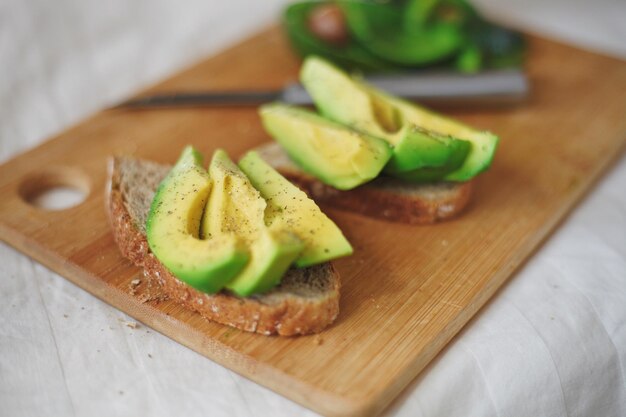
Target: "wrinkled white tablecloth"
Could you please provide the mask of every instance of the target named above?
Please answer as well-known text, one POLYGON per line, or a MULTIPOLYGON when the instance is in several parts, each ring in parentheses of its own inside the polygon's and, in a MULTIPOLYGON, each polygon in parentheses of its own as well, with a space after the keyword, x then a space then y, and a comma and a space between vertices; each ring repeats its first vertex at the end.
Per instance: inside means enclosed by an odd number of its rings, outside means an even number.
MULTIPOLYGON (((603 416, 626 417, 626 161, 623 157, 538 252, 385 413, 391 416, 603 416)), ((231 372, 146 327, 130 328, 123 322, 133 320, 5 245, 0 245, 0 416, 168 416, 287 416, 315 414, 231 372)), ((190 1, 0 0, 0 161, 4 161, 109 104, 195 60, 220 49, 274 20, 282 1, 190 1)), ((480 0, 491 15, 506 22, 626 58, 626 1, 598 1, 480 0)), ((626 86, 614 86, 626 94, 626 86)))

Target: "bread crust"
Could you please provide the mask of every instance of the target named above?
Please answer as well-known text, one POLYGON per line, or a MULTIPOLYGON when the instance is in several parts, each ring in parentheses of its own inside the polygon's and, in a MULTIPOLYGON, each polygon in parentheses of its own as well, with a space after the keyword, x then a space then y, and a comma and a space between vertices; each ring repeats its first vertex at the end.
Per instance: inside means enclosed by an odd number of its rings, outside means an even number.
POLYGON ((450 219, 460 214, 469 203, 473 187, 473 182, 459 183, 452 193, 448 193, 435 200, 428 200, 420 198, 401 197, 390 195, 390 193, 381 188, 365 185, 351 190, 341 191, 321 183, 313 178, 298 172, 278 169, 282 175, 295 183, 316 201, 334 208, 340 209, 388 221, 410 224, 431 224, 450 219))
POLYGON ((276 142, 259 146, 255 149, 264 159, 284 176, 297 185, 318 203, 370 217, 395 222, 410 224, 430 224, 450 219, 460 214, 470 202, 473 188, 473 181, 459 183, 445 182, 430 184, 411 184, 397 179, 381 177, 351 190, 341 191, 322 183, 312 176, 299 169, 276 142))
POLYGON ((144 270, 144 274, 153 284, 157 284, 165 296, 200 314, 210 320, 246 331, 268 335, 277 334, 283 336, 301 335, 320 332, 335 320, 339 312, 339 303, 340 281, 337 273, 330 262, 318 267, 313 272, 330 274, 331 288, 324 292, 322 296, 310 297, 296 295, 276 296, 276 290, 265 295, 242 298, 228 293, 208 294, 199 291, 179 280, 162 265, 150 251, 147 240, 134 224, 119 187, 119 174, 116 161, 111 162, 108 195, 108 211, 114 238, 123 256, 144 270))

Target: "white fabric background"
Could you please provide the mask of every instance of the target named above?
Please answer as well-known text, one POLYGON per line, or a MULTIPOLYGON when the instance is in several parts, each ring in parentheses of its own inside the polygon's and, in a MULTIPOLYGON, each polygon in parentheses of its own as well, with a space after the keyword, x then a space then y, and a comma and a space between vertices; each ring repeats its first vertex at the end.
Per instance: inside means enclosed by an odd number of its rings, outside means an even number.
MULTIPOLYGON (((549 240, 384 414, 391 416, 626 416, 626 158, 622 158, 549 240)), ((122 320, 132 320, 7 246, 0 243, 0 416, 127 416, 131 415, 242 416, 315 416, 311 412, 219 366, 146 327, 128 328, 122 320)), ((283 1, 190 1, 0 0, 0 162, 25 150, 92 113, 198 59, 216 51, 273 20, 283 1)), ((479 4, 500 20, 626 58, 626 2, 617 0, 586 1, 480 0, 479 4)))

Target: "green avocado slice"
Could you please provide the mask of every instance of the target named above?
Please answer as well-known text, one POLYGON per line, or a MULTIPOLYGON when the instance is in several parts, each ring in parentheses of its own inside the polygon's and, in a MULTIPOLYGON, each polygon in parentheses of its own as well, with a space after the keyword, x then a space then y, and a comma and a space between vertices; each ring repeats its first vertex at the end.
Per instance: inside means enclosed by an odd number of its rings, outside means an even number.
POLYGON ((202 235, 208 239, 234 234, 244 241, 249 249, 250 259, 242 271, 226 284, 226 288, 241 296, 265 292, 277 285, 286 271, 303 249, 304 244, 297 236, 283 228, 268 228, 265 223, 266 202, 244 174, 230 159, 224 150, 216 150, 209 167, 209 175, 214 184, 202 222, 202 235))
POLYGON ((427 178, 439 170, 440 176, 437 180, 465 181, 484 171, 490 166, 497 147, 498 137, 490 133, 477 130, 408 102, 389 95, 352 78, 336 67, 320 58, 313 56, 306 59, 302 67, 300 75, 301 81, 324 116, 355 129, 386 140, 394 147, 394 153, 385 171, 392 175, 400 175, 420 180, 422 171, 427 178))
POLYGON ((259 112, 266 131, 277 140, 293 160, 305 170, 327 184, 341 190, 346 190, 354 188, 377 177, 392 155, 391 147, 383 140, 369 135, 357 132, 342 125, 326 119, 306 109, 276 103, 262 106, 259 112))
POLYGON ((471 148, 470 142, 456 139, 450 136, 441 135, 433 131, 429 131, 414 125, 405 131, 404 137, 394 147, 394 157, 385 168, 385 172, 394 176, 412 181, 427 180, 431 178, 436 179, 460 167, 463 163, 471 148))
POLYGON ((282 277, 302 251, 304 246, 303 242, 294 234, 281 230, 266 230, 260 232, 255 242, 249 246, 251 258, 249 263, 244 270, 225 286, 238 295, 245 297, 254 294, 263 293, 268 291, 280 283, 282 277))
POLYGON ((198 290, 210 293, 215 293, 222 289, 227 282, 242 270, 248 259, 247 251, 241 240, 232 234, 226 234, 207 240, 199 240, 200 224, 206 202, 211 191, 212 183, 207 172, 202 167, 202 155, 191 147, 186 147, 174 167, 160 185, 152 202, 146 225, 146 234, 150 249, 157 259, 177 277, 198 290))
POLYGON ((292 184, 262 159, 255 151, 246 154, 239 162, 239 166, 267 202, 267 208, 265 212, 265 220, 270 228, 286 229, 295 234, 304 242, 304 248, 294 263, 300 267, 309 266, 352 254, 353 250, 350 244, 335 223, 326 216, 315 203, 302 191, 292 184))

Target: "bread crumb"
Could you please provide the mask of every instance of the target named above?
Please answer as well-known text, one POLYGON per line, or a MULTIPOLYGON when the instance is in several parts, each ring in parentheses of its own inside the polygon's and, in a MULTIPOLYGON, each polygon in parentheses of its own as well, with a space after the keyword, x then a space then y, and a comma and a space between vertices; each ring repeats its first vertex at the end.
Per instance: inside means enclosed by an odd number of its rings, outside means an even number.
POLYGON ((137 322, 131 321, 127 321, 123 319, 119 318, 118 321, 119 321, 124 325, 130 328, 135 329, 139 327, 139 325, 137 322))
POLYGON ((137 290, 137 288, 141 283, 142 282, 141 279, 136 278, 131 281, 128 286, 129 291, 128 291, 130 295, 135 295, 137 290))
POLYGON ((442 204, 442 205, 438 207, 437 212, 438 210, 438 215, 443 216, 445 216, 455 211, 455 206, 452 204, 442 204))
POLYGON ((322 345, 324 341, 322 337, 320 335, 316 335, 313 340, 314 343, 319 346, 320 345, 322 345))
POLYGON ((148 293, 143 293, 139 299, 139 302, 143 304, 146 303, 154 301, 158 303, 168 300, 169 298, 168 296, 164 294, 152 295, 148 293))

